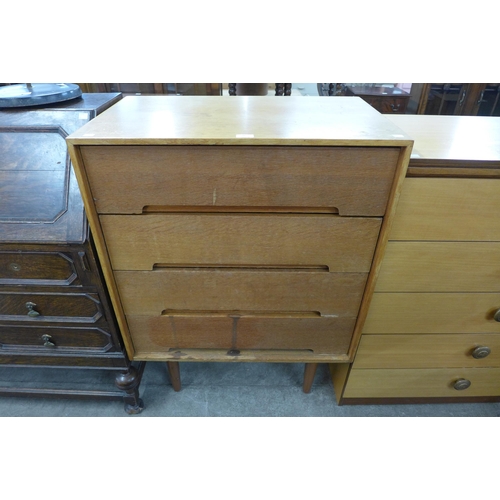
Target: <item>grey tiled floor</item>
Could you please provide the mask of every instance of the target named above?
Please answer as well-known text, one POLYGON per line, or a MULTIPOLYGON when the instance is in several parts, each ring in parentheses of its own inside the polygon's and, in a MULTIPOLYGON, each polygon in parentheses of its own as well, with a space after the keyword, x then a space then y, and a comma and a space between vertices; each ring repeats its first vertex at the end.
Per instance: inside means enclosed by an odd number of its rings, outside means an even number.
MULTIPOLYGON (((182 390, 178 392, 173 391, 164 363, 150 363, 146 365, 140 392, 146 408, 140 415, 126 415, 121 401, 52 399, 17 397, 0 397, 0 416, 7 417, 121 417, 132 418, 155 417, 416 417, 500 417, 500 403, 393 405, 337 406, 327 365, 319 366, 311 394, 303 394, 302 388, 303 364, 227 363, 181 363, 182 390)), ((76 371, 33 368, 2 368, 0 370, 0 385, 35 386, 66 386, 72 388, 114 390, 114 374, 105 371, 83 370, 76 371)))

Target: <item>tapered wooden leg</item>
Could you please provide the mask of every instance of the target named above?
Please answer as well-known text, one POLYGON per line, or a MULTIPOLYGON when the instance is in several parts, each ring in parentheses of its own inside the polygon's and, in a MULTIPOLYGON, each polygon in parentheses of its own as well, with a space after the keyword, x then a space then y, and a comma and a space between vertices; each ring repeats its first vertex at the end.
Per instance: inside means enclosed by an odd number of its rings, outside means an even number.
POLYGON ((167 362, 167 368, 174 391, 179 392, 181 389, 181 384, 179 364, 178 362, 167 362))
POLYGON ((305 393, 310 393, 318 365, 318 363, 306 363, 304 372, 303 391, 305 393))

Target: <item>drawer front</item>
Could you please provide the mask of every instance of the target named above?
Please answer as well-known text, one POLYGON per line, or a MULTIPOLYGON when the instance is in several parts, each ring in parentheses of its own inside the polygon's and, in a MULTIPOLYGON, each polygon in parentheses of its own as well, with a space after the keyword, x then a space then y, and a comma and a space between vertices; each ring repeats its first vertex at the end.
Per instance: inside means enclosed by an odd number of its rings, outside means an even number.
POLYGON ((57 252, 29 252, 9 251, 0 251, 0 284, 41 285, 81 285, 75 264, 69 255, 57 252))
POLYGON ((379 292, 500 292, 500 243, 492 242, 400 242, 390 241, 387 247, 375 290, 379 292))
POLYGON ((352 369, 350 373, 348 383, 344 392, 343 398, 396 397, 400 398, 413 397, 459 397, 482 396, 500 396, 500 368, 448 368, 446 369, 352 369), (460 379, 470 380, 471 384, 466 390, 456 390, 453 385, 460 379))
POLYGON ((489 367, 500 367, 500 333, 496 334, 446 334, 438 335, 429 334, 411 335, 366 335, 361 338, 354 364, 354 368, 431 368, 464 367, 480 368, 489 367))
POLYGON ((81 150, 87 174, 98 213, 127 214, 168 207, 177 207, 182 211, 190 207, 208 207, 212 209, 227 207, 258 207, 274 209, 285 207, 295 207, 301 210, 320 207, 328 211, 337 211, 342 215, 357 216, 380 216, 384 214, 400 150, 396 148, 332 147, 204 146, 83 146, 81 150))
POLYGON ((495 313, 500 310, 500 294, 486 293, 374 293, 362 334, 399 334, 424 333, 500 333, 500 323, 494 319, 495 313))
POLYGON ((381 222, 379 218, 342 218, 337 216, 291 215, 277 215, 152 214, 135 216, 101 216, 100 221, 103 228, 113 270, 151 270, 155 266, 181 266, 185 265, 212 266, 223 265, 236 266, 285 266, 292 267, 309 266, 327 269, 332 272, 369 272, 381 222))
POLYGON ((406 178, 404 182, 389 239, 394 240, 481 241, 500 241, 500 179, 476 179, 406 178))
POLYGON ((114 349, 111 336, 108 332, 96 327, 74 328, 65 327, 24 326, 8 325, 10 326, 0 326, 0 347, 1 351, 17 350, 21 348, 36 349, 43 352, 52 353, 58 352, 62 350, 73 350, 99 352, 106 352, 114 349))
POLYGON ((356 318, 328 318, 260 317, 228 315, 210 315, 198 316, 194 315, 154 316, 128 316, 127 320, 133 339, 136 356, 140 357, 148 353, 168 352, 177 349, 200 349, 255 350, 261 349, 292 350, 308 350, 318 354, 326 354, 343 355, 347 354, 356 318))
POLYGON ((94 323, 103 317, 101 304, 97 294, 70 294, 17 292, 0 292, 0 321, 58 322, 73 322, 94 323))
POLYGON ((356 318, 361 301, 367 276, 363 273, 300 272, 285 270, 280 271, 204 270, 162 270, 150 272, 115 271, 115 277, 125 313, 129 315, 152 315, 157 316, 196 311, 202 312, 269 313, 289 313, 311 317, 329 316, 356 318))

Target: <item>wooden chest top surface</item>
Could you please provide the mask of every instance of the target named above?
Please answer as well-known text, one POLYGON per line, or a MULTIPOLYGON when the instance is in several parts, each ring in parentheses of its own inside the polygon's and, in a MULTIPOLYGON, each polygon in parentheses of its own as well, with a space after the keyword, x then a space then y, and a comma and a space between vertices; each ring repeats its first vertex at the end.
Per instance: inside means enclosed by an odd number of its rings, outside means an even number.
POLYGON ((322 145, 407 146, 412 144, 411 139, 397 127, 360 98, 344 97, 325 98, 321 97, 288 97, 281 99, 262 96, 209 97, 203 96, 184 96, 179 98, 162 96, 139 96, 126 98, 68 137, 69 144, 160 144, 303 145, 322 145))

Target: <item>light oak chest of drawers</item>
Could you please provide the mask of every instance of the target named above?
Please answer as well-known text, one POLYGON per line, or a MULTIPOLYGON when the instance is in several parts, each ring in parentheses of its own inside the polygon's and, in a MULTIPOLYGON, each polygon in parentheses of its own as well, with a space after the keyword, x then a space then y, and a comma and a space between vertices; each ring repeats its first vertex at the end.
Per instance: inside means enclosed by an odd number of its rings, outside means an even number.
POLYGON ((350 372, 335 369, 336 393, 342 403, 446 402, 465 401, 499 401, 500 397, 500 199, 500 119, 482 117, 407 116, 390 118, 416 140, 377 284, 357 353, 350 372))
POLYGON ((389 224, 407 166, 412 143, 404 133, 359 98, 293 98, 282 100, 265 97, 180 97, 128 97, 105 114, 67 139, 103 265, 106 279, 130 358, 135 360, 186 361, 343 362, 351 360, 372 291, 389 224))

